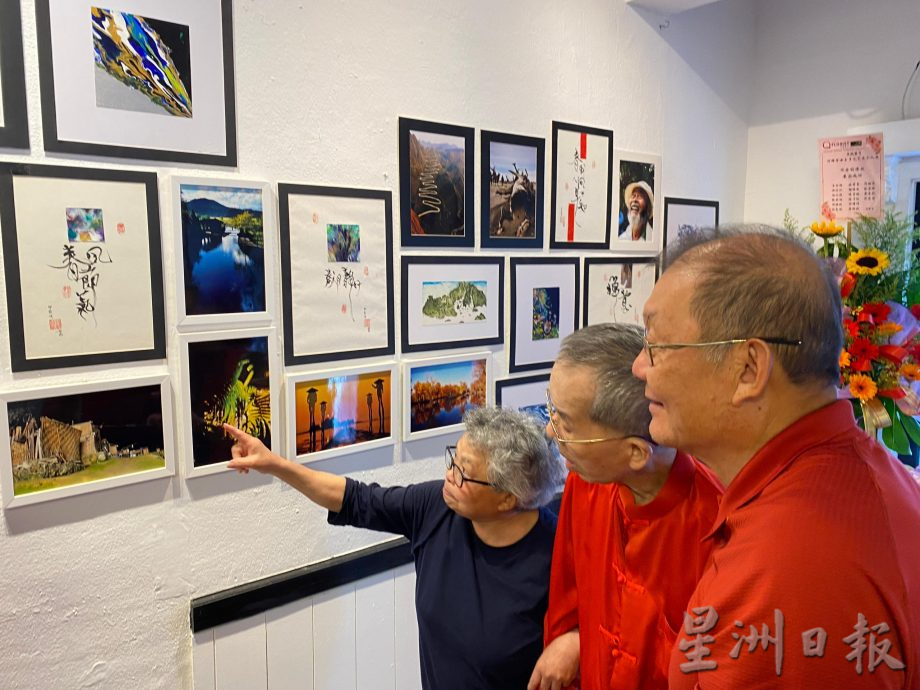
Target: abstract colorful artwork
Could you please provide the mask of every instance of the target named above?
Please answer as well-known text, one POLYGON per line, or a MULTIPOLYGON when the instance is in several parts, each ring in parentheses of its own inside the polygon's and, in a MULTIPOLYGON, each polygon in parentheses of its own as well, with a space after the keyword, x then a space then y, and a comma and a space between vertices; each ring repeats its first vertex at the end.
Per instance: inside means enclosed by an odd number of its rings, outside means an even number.
POLYGON ((192 454, 194 468, 230 461, 233 441, 222 429, 222 424, 229 423, 259 438, 270 448, 272 439, 272 409, 269 370, 270 353, 267 337, 206 340, 188 343, 188 388, 190 407, 192 454))
POLYGON ((189 315, 246 314, 266 311, 266 256, 263 205, 263 190, 259 188, 179 183, 179 192, 181 222, 185 313, 189 315))
POLYGON ((610 259, 594 257, 588 257, 585 261, 584 311, 584 326, 599 323, 627 323, 642 326, 643 322, 642 312, 645 303, 651 293, 657 278, 657 263, 653 257, 610 259))
POLYGON ((326 228, 328 248, 328 262, 360 262, 360 229, 358 225, 350 224, 328 224, 326 228))
POLYGON ((92 7, 91 11, 96 81, 96 105, 104 107, 192 118, 190 43, 188 26, 127 13, 92 7))
POLYGON ((423 281, 422 286, 422 325, 437 325, 455 323, 466 323, 487 320, 487 281, 423 281))
POLYGON ((533 315, 532 340, 538 340, 554 339, 559 337, 559 287, 534 287, 533 292, 533 315))
POLYGON ((357 374, 344 374, 298 381, 294 385, 296 455, 302 456, 342 447, 362 445, 377 440, 390 438, 392 434, 392 395, 393 377, 391 368, 357 374))
POLYGON ((66 208, 66 217, 68 242, 104 242, 105 238, 102 209, 86 208, 66 208))
POLYGON ((462 422, 463 414, 470 409, 487 405, 487 358, 464 359, 409 367, 409 432, 412 433, 457 426, 462 422))

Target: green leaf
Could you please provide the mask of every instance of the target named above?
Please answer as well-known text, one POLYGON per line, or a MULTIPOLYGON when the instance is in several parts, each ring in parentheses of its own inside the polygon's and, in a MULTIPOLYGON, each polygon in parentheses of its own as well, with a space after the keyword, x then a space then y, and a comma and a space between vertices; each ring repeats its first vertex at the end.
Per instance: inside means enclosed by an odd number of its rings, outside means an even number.
POLYGON ((889 448, 894 449, 894 435, 893 426, 889 426, 882 429, 881 435, 883 444, 889 448))
POLYGON ((894 451, 900 455, 905 455, 910 454, 910 446, 908 438, 900 419, 899 416, 894 416, 892 422, 894 445, 890 446, 894 451))
POLYGON ((920 425, 914 417, 899 412, 899 416, 905 431, 914 444, 920 446, 920 425))

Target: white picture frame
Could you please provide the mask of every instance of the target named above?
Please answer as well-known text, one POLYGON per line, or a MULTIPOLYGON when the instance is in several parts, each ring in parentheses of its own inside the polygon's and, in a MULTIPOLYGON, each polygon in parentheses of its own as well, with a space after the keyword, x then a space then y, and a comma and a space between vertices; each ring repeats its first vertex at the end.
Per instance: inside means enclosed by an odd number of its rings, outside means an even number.
POLYGON ((263 429, 255 434, 271 449, 283 449, 280 390, 281 368, 275 327, 257 328, 180 334, 182 435, 182 452, 186 465, 186 477, 195 478, 227 471, 227 463, 231 460, 230 447, 234 442, 215 426, 218 420, 229 415, 216 412, 216 396, 238 397, 245 402, 250 401, 257 409, 247 406, 242 410, 250 424, 249 430, 263 429), (269 421, 264 423, 266 393, 268 397, 269 421), (230 390, 238 380, 244 389, 230 390), (250 368, 242 361, 247 360, 250 368))
POLYGON ((398 439, 398 433, 401 428, 397 392, 399 388, 399 370, 395 361, 363 366, 312 370, 285 375, 286 457, 301 463, 308 463, 357 452, 394 445, 398 439), (336 431, 335 419, 337 414, 327 414, 329 401, 323 398, 332 397, 332 409, 338 409, 341 401, 345 410, 355 410, 354 427, 346 424, 345 442, 335 445, 335 438, 342 433, 336 431), (320 412, 320 440, 316 436, 316 421, 307 421, 310 405, 310 390, 317 396, 312 399, 314 413, 320 412), (367 440, 347 442, 348 432, 358 436, 358 427, 366 424, 370 427, 367 440), (333 420, 328 432, 329 444, 327 448, 326 419, 333 420), (359 417, 366 405, 368 416, 359 423, 359 417), (378 388, 375 384, 379 379, 387 382, 378 388), (310 431, 314 432, 312 439, 307 437, 310 431), (378 430, 376 437, 373 430, 376 425, 378 430), (307 389, 302 387, 316 383, 307 389))
POLYGON ((6 438, 0 450, 0 481, 4 509, 9 509, 174 476, 176 468, 172 400, 170 378, 166 372, 144 376, 61 385, 21 388, 0 393, 0 418, 5 422, 6 438), (120 429, 118 439, 127 438, 126 425, 135 428, 140 425, 148 427, 148 433, 137 441, 142 444, 153 435, 162 438, 162 447, 151 453, 149 446, 128 448, 111 437, 115 429, 120 429), (100 462, 112 463, 105 471, 111 476, 67 484, 61 480, 87 470, 85 466, 77 470, 72 469, 78 456, 81 465, 94 454, 93 466, 100 462), (155 466, 133 472, 111 473, 125 465, 142 461, 155 466), (55 420, 54 414, 66 415, 67 409, 73 415, 91 414, 94 418, 75 423, 70 419, 55 420), (17 491, 16 483, 49 483, 49 487, 17 491), (160 453, 163 458, 163 465, 149 460, 160 453), (55 445, 53 451, 47 448, 46 443, 55 445))
POLYGON ((492 405, 493 393, 491 352, 485 351, 458 355, 404 361, 403 366, 403 439, 407 441, 443 435, 463 430, 462 417, 467 408, 492 405), (469 395, 461 394, 461 399, 440 396, 434 400, 419 400, 414 384, 425 381, 436 383, 442 386, 456 386, 462 391, 464 381, 469 395), (454 402, 448 409, 443 406, 448 402, 454 402), (432 419, 441 414, 441 420, 432 419))
POLYGON ((657 252, 660 246, 661 230, 663 223, 662 164, 660 156, 653 154, 616 150, 615 155, 614 175, 617 182, 615 187, 612 208, 612 232, 611 249, 618 252, 657 252), (627 189, 631 191, 637 187, 650 203, 649 207, 651 211, 642 239, 633 239, 629 227, 627 189))
POLYGON ((658 266, 656 257, 629 256, 625 257, 586 257, 584 269, 583 305, 583 326, 601 323, 626 323, 639 326, 644 326, 642 313, 644 305, 651 294, 658 277, 658 266))
POLYGON ((276 258, 278 250, 275 198, 270 185, 264 181, 174 176, 170 180, 173 204, 174 252, 176 264, 177 296, 177 328, 181 331, 236 328, 272 324, 276 314, 276 258), (204 223, 219 223, 221 207, 260 216, 262 248, 257 247, 258 237, 248 237, 246 227, 234 228, 222 223, 224 232, 220 236, 204 223), (202 215, 189 222, 188 213, 202 215))

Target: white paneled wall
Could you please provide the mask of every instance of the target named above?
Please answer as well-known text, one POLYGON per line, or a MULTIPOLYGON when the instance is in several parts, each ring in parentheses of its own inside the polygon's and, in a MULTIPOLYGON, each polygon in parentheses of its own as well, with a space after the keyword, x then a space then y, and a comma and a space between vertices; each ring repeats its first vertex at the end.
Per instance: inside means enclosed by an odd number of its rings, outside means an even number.
POLYGON ((418 631, 414 605, 415 579, 414 564, 410 564, 326 591, 249 618, 229 623, 195 634, 193 656, 194 690, 420 690, 418 631))

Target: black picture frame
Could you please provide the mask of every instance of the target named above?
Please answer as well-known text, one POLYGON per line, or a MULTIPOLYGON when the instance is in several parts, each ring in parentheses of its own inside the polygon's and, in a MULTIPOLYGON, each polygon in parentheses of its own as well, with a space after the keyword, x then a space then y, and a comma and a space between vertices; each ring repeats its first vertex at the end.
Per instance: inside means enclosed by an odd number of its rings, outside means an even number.
MULTIPOLYGON (((674 218, 683 211, 688 211, 695 216, 699 217, 699 210, 703 208, 712 209, 711 215, 713 222, 701 224, 697 227, 713 227, 719 225, 719 202, 715 200, 709 200, 688 198, 670 197, 665 196, 664 201, 664 225, 662 231, 662 258, 667 261, 667 245, 676 243, 680 237, 672 230, 669 235, 669 227, 674 224, 680 225, 680 218, 674 218)), ((707 213, 707 222, 709 217, 707 213)))
MULTIPOLYGON (((521 135, 483 130, 480 134, 480 192, 481 204, 480 247, 485 248, 542 249, 544 245, 544 207, 545 139, 521 135), (505 204, 501 204, 502 210, 500 218, 506 218, 513 226, 518 222, 511 218, 515 211, 512 199, 517 194, 533 196, 533 217, 520 222, 528 222, 534 226, 534 237, 519 237, 515 235, 493 236, 492 184, 503 184, 510 188, 507 217, 503 212, 505 204), (530 179, 530 172, 526 167, 520 171, 515 160, 516 182, 494 180, 492 176, 505 174, 493 169, 496 163, 492 155, 492 144, 496 144, 535 149, 534 177, 530 179), (514 185, 519 185, 519 192, 514 185)), ((530 199, 520 206, 530 207, 530 199)))
POLYGON ((26 91, 23 58, 22 31, 20 0, 0 0, 0 15, 3 19, 0 23, 0 82, 2 86, 3 122, 0 128, 0 148, 29 149, 28 115, 26 101, 26 91))
POLYGON ((157 177, 155 173, 136 171, 22 164, 0 164, 0 219, 3 229, 2 237, 10 335, 11 369, 15 372, 104 364, 116 364, 166 358, 165 320, 160 223, 157 177), (20 265, 19 236, 14 177, 23 177, 143 185, 147 231, 146 243, 141 242, 148 254, 150 280, 151 316, 150 329, 151 347, 104 351, 90 351, 80 354, 34 357, 27 354, 25 319, 23 304, 23 273, 32 270, 31 264, 20 265))
MULTIPOLYGON (((552 125, 552 140, 550 242, 550 249, 609 249, 611 238, 613 173, 614 155, 614 135, 612 130, 554 121, 552 125), (558 180, 564 157, 560 150, 559 136, 562 132, 579 134, 583 137, 589 135, 600 137, 606 140, 605 150, 606 162, 605 200, 603 206, 604 241, 561 241, 557 239, 557 225, 560 221, 561 206, 556 208, 562 196, 562 190, 558 189, 558 180)), ((583 151, 580 156, 586 156, 583 151)))
MULTIPOLYGON (((235 167, 237 162, 236 117, 233 48, 232 0, 205 0, 215 5, 214 14, 220 17, 221 45, 220 54, 211 56, 221 60, 220 69, 214 70, 222 76, 223 94, 223 121, 224 133, 223 152, 208 153, 180 148, 153 148, 132 144, 125 138, 121 128, 111 128, 124 136, 121 140, 114 138, 109 142, 65 137, 59 133, 59 117, 66 117, 58 106, 55 90, 55 80, 71 81, 69 75, 55 75, 53 51, 56 37, 52 34, 52 3, 66 2, 66 0, 36 0, 36 10, 43 133, 45 151, 57 153, 196 164, 235 167)), ((168 23, 170 7, 181 7, 180 0, 161 0, 162 7, 157 9, 158 19, 168 23)), ((201 35, 204 27, 194 25, 188 33, 201 35)), ((88 15, 87 30, 91 27, 88 15)))
POLYGON ((552 367, 560 343, 565 336, 578 329, 580 323, 579 316, 581 279, 580 277, 580 257, 512 257, 510 261, 511 291, 511 336, 509 358, 509 373, 548 369, 552 367), (558 320, 558 335, 554 338, 543 339, 553 341, 547 345, 531 346, 532 352, 524 353, 523 343, 533 343, 533 338, 524 339, 518 330, 528 330, 532 335, 533 323, 533 298, 532 289, 535 278, 529 275, 525 281, 519 274, 519 270, 537 267, 541 282, 554 282, 559 289, 558 320), (565 272, 572 268, 571 282, 564 284, 553 276, 553 268, 561 269, 565 272), (572 310, 567 318, 563 319, 563 307, 572 310), (570 288, 568 300, 562 292, 563 287, 570 288), (530 309, 522 310, 521 304, 530 304, 530 309), (528 314, 531 318, 524 319, 528 314))
MULTIPOLYGON (((280 183, 278 187, 283 319, 284 349, 284 362, 286 366, 393 355, 395 350, 394 313, 393 220, 392 193, 386 190, 280 183), (296 348, 294 302, 295 287, 293 282, 292 263, 293 250, 292 235, 291 202, 297 197, 314 197, 337 200, 344 204, 351 200, 383 204, 382 230, 385 256, 377 264, 383 276, 382 286, 386 293, 385 302, 387 334, 385 344, 365 348, 352 337, 344 336, 353 347, 337 349, 323 348, 310 353, 298 353, 296 348)), ((326 323, 321 326, 327 330, 332 328, 332 323, 326 323)))
POLYGON ((402 296, 401 313, 402 332, 401 345, 402 352, 421 352, 448 349, 475 347, 504 344, 504 282, 505 258, 500 256, 428 256, 408 255, 401 258, 401 292, 402 296), (496 271, 495 281, 498 291, 498 295, 490 312, 496 320, 489 328, 490 334, 472 338, 471 333, 480 332, 485 329, 474 323, 461 323, 445 326, 432 326, 449 331, 441 337, 424 341, 417 337, 416 320, 413 316, 413 307, 418 307, 425 296, 410 283, 410 269, 417 266, 428 267, 449 267, 453 266, 468 267, 478 266, 491 267, 490 271, 496 271))
MULTIPOLYGON (((473 247, 475 238, 474 193, 474 129, 470 127, 432 122, 422 120, 400 117, 398 125, 400 193, 400 222, 402 247, 449 247, 453 248, 473 247), (411 136, 413 132, 423 132, 438 136, 458 137, 464 139, 464 151, 462 156, 464 163, 463 179, 464 189, 463 210, 464 218, 462 234, 421 234, 412 232, 413 210, 412 186, 411 182, 412 174, 411 136)), ((430 208, 425 212, 433 212, 434 208, 430 208)), ((439 197, 437 206, 442 205, 439 197)))

